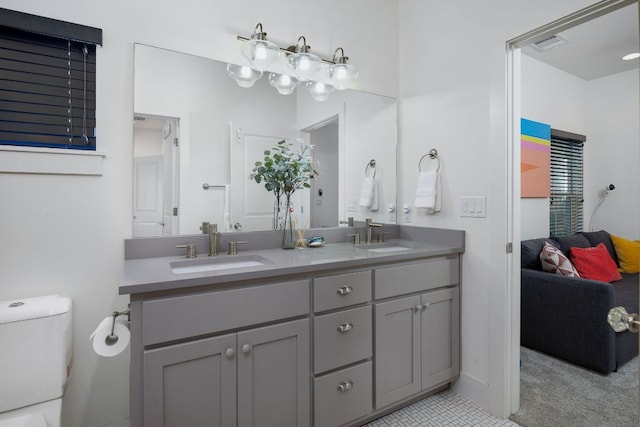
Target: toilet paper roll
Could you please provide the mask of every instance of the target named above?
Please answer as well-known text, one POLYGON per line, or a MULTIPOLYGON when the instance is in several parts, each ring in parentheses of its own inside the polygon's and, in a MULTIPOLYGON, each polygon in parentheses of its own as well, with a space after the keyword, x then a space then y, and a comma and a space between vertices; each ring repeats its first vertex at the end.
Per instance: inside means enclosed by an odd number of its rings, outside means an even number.
POLYGON ((117 340, 106 339, 111 335, 111 331, 113 320, 113 316, 109 316, 102 320, 94 332, 89 336, 95 353, 103 357, 113 357, 123 352, 129 344, 130 338, 130 332, 127 318, 121 316, 116 318, 114 330, 114 335, 117 336, 117 340))

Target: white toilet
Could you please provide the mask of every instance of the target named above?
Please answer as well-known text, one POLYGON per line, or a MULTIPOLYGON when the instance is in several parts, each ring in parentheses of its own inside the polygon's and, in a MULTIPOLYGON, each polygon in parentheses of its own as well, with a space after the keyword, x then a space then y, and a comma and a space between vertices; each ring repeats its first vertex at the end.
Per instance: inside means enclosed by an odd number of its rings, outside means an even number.
POLYGON ((69 374, 72 350, 72 304, 69 298, 53 295, 0 302, 0 427, 60 427, 60 421, 62 398, 69 374))

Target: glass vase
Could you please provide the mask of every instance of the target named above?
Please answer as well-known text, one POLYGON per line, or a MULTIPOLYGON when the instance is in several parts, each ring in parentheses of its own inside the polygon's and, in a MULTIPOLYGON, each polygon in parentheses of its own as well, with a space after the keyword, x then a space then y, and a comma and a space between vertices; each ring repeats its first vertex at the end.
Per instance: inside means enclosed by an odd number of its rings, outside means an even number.
POLYGON ((295 246, 295 231, 293 225, 293 207, 288 197, 284 208, 283 216, 282 233, 283 231, 282 248, 285 249, 293 249, 295 246))

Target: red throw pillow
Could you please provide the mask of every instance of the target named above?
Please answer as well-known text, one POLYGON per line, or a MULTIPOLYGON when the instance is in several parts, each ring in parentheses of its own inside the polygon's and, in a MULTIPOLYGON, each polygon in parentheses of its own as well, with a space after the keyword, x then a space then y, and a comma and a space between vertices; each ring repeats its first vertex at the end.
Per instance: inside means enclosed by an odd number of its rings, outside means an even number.
POLYGON ((617 281, 622 279, 615 263, 603 243, 599 243, 597 246, 590 248, 582 248, 574 247, 570 248, 570 257, 571 261, 581 277, 589 279, 607 282, 617 281))

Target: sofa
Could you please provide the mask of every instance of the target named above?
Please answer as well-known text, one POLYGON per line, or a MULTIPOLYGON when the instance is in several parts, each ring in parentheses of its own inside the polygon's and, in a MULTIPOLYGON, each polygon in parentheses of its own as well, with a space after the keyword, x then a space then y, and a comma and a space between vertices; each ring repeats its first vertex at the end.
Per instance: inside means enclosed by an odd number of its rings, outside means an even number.
POLYGON ((580 233, 570 236, 523 240, 521 246, 521 345, 605 374, 616 370, 638 354, 638 334, 627 331, 616 333, 607 322, 607 315, 610 309, 621 305, 630 313, 638 313, 638 302, 639 278, 638 273, 620 273, 622 279, 611 282, 568 276, 543 270, 540 254, 546 241, 557 248, 569 259, 572 248, 593 248, 602 243, 618 268, 619 264, 611 237, 606 231, 580 233))

